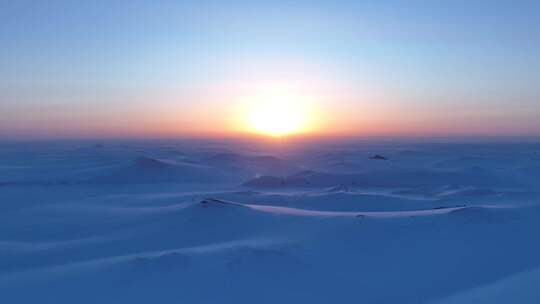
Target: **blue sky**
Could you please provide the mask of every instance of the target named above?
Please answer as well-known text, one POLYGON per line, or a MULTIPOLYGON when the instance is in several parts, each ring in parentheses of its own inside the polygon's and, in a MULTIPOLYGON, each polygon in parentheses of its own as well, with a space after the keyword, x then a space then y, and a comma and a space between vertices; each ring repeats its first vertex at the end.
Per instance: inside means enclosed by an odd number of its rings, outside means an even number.
POLYGON ((540 2, 533 1, 25 1, 1 1, 0 6, 0 137, 123 136, 197 135, 222 130, 236 99, 247 98, 258 87, 276 83, 286 83, 302 94, 316 95, 324 109, 342 122, 328 120, 325 129, 350 134, 460 135, 497 134, 540 135, 540 88, 540 2))

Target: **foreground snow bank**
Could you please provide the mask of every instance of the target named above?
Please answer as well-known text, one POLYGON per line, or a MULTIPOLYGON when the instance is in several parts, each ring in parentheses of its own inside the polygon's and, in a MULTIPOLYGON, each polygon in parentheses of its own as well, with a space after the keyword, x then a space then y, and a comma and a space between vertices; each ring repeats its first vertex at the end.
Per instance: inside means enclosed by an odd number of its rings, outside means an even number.
POLYGON ((502 279, 492 284, 478 287, 455 295, 443 300, 435 302, 437 304, 499 304, 511 303, 530 304, 535 304, 540 303, 540 293, 538 289, 540 285, 540 267, 534 270, 525 272, 502 279))

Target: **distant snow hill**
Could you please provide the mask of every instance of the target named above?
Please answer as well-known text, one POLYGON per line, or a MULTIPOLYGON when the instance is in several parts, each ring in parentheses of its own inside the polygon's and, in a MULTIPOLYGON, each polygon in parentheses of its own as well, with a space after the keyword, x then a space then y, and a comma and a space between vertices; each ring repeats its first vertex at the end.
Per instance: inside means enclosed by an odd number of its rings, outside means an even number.
POLYGON ((142 156, 136 158, 129 162, 119 162, 100 166, 80 167, 70 167, 60 168, 53 171, 43 170, 37 174, 29 176, 23 179, 8 180, 0 184, 7 185, 61 185, 84 184, 120 184, 143 183, 181 182, 190 183, 202 183, 230 181, 235 179, 229 174, 204 165, 186 162, 179 162, 142 156))
MULTIPOLYGON (((363 173, 341 174, 329 173, 313 171, 305 171, 284 177, 272 176, 263 176, 252 179, 244 183, 244 186, 249 187, 273 188, 290 187, 302 188, 307 187, 333 187, 343 185, 350 185, 366 187, 412 187, 427 186, 446 185, 450 184, 457 185, 480 186, 497 185, 505 180, 500 177, 488 173, 466 170, 439 170, 417 169, 393 169, 391 170, 382 170, 363 173)), ((505 181, 505 185, 509 185, 510 181, 505 181)))
POLYGON ((256 175, 285 175, 300 171, 301 167, 294 164, 289 161, 273 156, 268 155, 254 156, 250 156, 234 153, 218 153, 207 158, 201 160, 201 163, 220 169, 227 170, 235 170, 236 174, 243 174, 248 177, 256 175))
POLYGON ((94 183, 144 183, 167 182, 217 182, 225 179, 225 174, 207 166, 197 164, 167 161, 148 157, 138 157, 130 164, 124 167, 118 168, 99 176, 88 179, 87 182, 94 183))

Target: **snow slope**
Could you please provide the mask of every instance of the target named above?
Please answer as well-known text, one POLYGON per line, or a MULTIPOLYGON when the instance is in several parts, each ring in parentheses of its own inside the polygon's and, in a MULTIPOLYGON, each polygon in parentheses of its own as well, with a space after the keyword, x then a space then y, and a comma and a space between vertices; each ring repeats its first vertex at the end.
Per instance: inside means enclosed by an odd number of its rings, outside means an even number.
POLYGON ((249 142, 173 141, 113 141, 107 142, 0 143, 0 300, 7 303, 421 303, 539 303, 540 229, 540 164, 540 144, 437 144, 348 142, 338 143, 313 142, 287 148, 249 142), (383 155, 387 160, 371 159, 372 155, 383 155))

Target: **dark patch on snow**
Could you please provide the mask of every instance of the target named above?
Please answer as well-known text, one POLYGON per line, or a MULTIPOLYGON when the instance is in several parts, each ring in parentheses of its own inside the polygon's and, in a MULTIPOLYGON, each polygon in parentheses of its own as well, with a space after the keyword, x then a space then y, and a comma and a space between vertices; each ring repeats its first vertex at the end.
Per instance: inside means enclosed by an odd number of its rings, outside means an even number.
POLYGON ((135 161, 135 165, 138 167, 143 168, 164 168, 168 166, 166 163, 156 159, 148 157, 142 156, 138 157, 135 161))
POLYGON ((267 176, 262 176, 251 180, 243 184, 243 186, 252 187, 282 187, 287 185, 286 180, 286 179, 281 177, 267 176))
POLYGON ((209 198, 202 200, 200 203, 203 208, 207 208, 213 205, 226 205, 235 206, 246 207, 243 205, 238 203, 227 201, 210 198, 209 198))
POLYGON ((451 208, 464 208, 468 206, 465 204, 460 204, 462 205, 446 206, 442 206, 431 208, 434 210, 446 209, 451 208))

